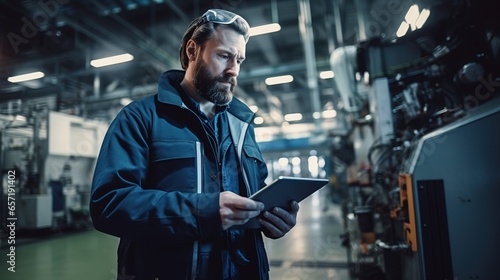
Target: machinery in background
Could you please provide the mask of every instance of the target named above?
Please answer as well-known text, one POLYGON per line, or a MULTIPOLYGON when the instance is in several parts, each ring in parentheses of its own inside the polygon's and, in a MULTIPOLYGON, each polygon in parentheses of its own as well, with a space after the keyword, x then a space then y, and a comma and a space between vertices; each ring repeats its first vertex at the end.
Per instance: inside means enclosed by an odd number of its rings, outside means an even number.
POLYGON ((26 118, 2 115, 1 152, 2 187, 0 193, 2 224, 1 228, 5 229, 7 218, 7 186, 5 178, 9 170, 16 170, 16 175, 14 187, 16 194, 15 215, 17 219, 16 230, 33 232, 39 230, 52 229, 59 230, 78 227, 86 227, 90 225, 88 210, 92 174, 95 162, 107 125, 99 122, 86 120, 80 117, 40 109, 38 113, 26 118))
MULTIPOLYGON (((497 273, 493 261, 500 246, 496 241, 500 228, 497 222, 500 205, 495 201, 500 194, 500 132, 497 127, 500 122, 500 26, 497 19, 492 19, 479 3, 457 1, 449 16, 428 29, 394 40, 373 39, 359 44, 355 58, 346 54, 345 58, 362 77, 369 77, 370 92, 363 108, 352 113, 352 132, 344 139, 355 149, 348 158, 340 148, 332 147, 332 157, 347 166, 342 172, 346 178, 343 204, 345 221, 344 244, 347 248, 352 277, 359 279, 427 279, 495 279, 497 273), (367 150, 360 144, 372 141, 367 150)), ((338 89, 359 100, 359 95, 341 81, 337 83, 338 89)))

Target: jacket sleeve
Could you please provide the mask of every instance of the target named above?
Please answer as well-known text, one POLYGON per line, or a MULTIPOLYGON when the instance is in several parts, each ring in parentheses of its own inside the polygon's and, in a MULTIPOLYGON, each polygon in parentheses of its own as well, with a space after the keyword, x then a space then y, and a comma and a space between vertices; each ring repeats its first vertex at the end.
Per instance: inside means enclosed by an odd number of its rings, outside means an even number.
POLYGON ((219 193, 187 193, 143 188, 146 181, 149 158, 148 132, 150 124, 146 124, 143 117, 131 110, 130 106, 123 109, 111 124, 105 136, 97 162, 93 178, 90 202, 90 211, 93 223, 97 230, 122 238, 158 241, 175 244, 179 242, 209 239, 222 235, 222 227, 219 214, 219 193))

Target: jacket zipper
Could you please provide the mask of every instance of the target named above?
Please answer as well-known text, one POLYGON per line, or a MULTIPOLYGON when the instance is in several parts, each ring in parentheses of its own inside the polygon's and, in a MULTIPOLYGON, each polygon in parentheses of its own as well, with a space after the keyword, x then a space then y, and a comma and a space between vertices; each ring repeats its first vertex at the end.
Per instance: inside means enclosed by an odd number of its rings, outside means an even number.
MULTIPOLYGON (((233 142, 237 147, 237 156, 240 163, 242 176, 244 181, 248 197, 252 194, 250 188, 249 181, 242 164, 242 152, 244 140, 248 129, 249 124, 244 122, 238 121, 244 125, 239 125, 239 129, 238 129, 240 133, 237 139, 233 129, 235 129, 234 125, 231 121, 232 115, 228 113, 228 119, 230 127, 230 132, 233 138, 233 142)), ((197 187, 197 193, 202 193, 202 157, 203 149, 201 142, 196 142, 196 149, 197 187)), ((195 280, 197 275, 197 264, 198 258, 199 242, 195 241, 193 245, 192 267, 191 278, 193 280, 195 280)), ((196 116, 196 114, 184 104, 180 107, 182 107, 188 110, 196 116)), ((261 267, 259 252, 257 252, 258 266, 261 267)), ((257 238, 254 233, 254 241, 257 245, 257 238)), ((218 159, 216 156, 216 162, 218 159)), ((261 276, 259 272, 259 278, 261 276)), ((259 271, 263 269, 261 268, 259 271)))
MULTIPOLYGON (((199 193, 198 194, 202 192, 202 151, 203 153, 202 147, 202 143, 198 141, 196 143, 196 166, 197 186, 196 193, 199 193)), ((191 274, 191 278, 192 280, 196 279, 198 266, 198 255, 199 245, 198 241, 194 241, 193 246, 192 265, 191 274)))

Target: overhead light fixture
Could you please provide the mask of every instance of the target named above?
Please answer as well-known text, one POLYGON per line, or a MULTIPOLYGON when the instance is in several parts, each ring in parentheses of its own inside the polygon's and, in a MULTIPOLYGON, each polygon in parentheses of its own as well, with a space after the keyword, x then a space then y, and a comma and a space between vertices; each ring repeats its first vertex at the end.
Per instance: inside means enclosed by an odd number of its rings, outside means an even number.
POLYGON ((42 78, 46 75, 43 72, 37 71, 38 72, 34 72, 20 75, 8 77, 8 79, 7 80, 12 83, 18 83, 33 80, 42 78))
POLYGON ((266 85, 275 85, 279 84, 288 83, 292 82, 294 78, 290 75, 282 75, 284 76, 279 76, 267 78, 265 80, 266 85))
POLYGON ((270 23, 272 24, 268 24, 259 26, 251 27, 249 31, 249 36, 254 36, 266 34, 276 32, 281 30, 281 26, 277 23, 270 23))
POLYGON ((134 59, 134 58, 131 54, 127 53, 119 55, 98 59, 92 60, 90 63, 92 66, 97 68, 121 63, 128 62, 134 59))
POLYGON ((405 20, 401 24, 396 33, 396 37, 401 37, 405 35, 410 28, 412 32, 413 31, 422 28, 425 23, 430 15, 430 9, 422 9, 422 11, 419 11, 419 6, 414 3, 409 9, 405 16, 405 20))
POLYGON ((134 3, 131 3, 127 4, 127 9, 130 10, 136 9, 138 6, 138 4, 134 3))
POLYGON ((410 26, 413 32, 416 28, 416 22, 419 16, 419 7, 417 4, 413 4, 409 9, 406 15, 405 16, 405 20, 410 26))
POLYGON ((20 115, 16 115, 15 118, 16 121, 26 122, 27 120, 28 119, 24 116, 20 115))
POLYGON ((322 79, 326 79, 333 78, 335 76, 333 71, 323 71, 319 73, 320 78, 322 79))
POLYGON ((336 117, 337 115, 337 114, 336 110, 331 109, 320 112, 314 112, 313 114, 313 118, 316 119, 320 119, 321 117, 325 119, 332 118, 336 117))
POLYGON ((258 125, 261 124, 265 123, 264 122, 264 118, 260 117, 256 117, 255 119, 254 117, 254 123, 258 125))
POLYGON ((292 121, 298 121, 302 120, 303 117, 301 113, 294 113, 290 114, 286 114, 284 117, 285 121, 289 122, 292 121))
POLYGON ((120 100, 120 104, 123 106, 126 106, 132 102, 134 101, 130 98, 126 97, 125 98, 121 98, 120 100))
POLYGON ((278 159, 278 162, 279 166, 283 167, 287 167, 289 163, 289 159, 285 157, 282 157, 278 159))
POLYGON ((397 37, 403 37, 407 32, 409 28, 409 24, 405 21, 403 21, 397 31, 396 34, 397 37))
POLYGON ((325 118, 333 118, 337 116, 337 114, 336 110, 330 109, 331 110, 326 110, 322 112, 322 117, 325 118))
POLYGON ((420 14, 416 22, 416 28, 418 29, 422 28, 422 27, 425 23, 430 15, 430 10, 428 9, 423 9, 420 14))
POLYGON ((257 105, 252 105, 248 107, 250 108, 250 110, 254 113, 256 113, 259 109, 257 105))

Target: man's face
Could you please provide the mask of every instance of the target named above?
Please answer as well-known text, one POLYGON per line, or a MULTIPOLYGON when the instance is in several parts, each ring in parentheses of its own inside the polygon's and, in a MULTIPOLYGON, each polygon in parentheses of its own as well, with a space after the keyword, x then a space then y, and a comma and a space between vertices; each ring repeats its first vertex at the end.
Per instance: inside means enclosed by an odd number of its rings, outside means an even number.
POLYGON ((196 57, 194 73, 194 84, 200 95, 209 101, 219 105, 226 105, 231 102, 234 95, 234 89, 237 84, 237 79, 240 69, 240 65, 245 58, 246 43, 243 36, 228 27, 221 26, 216 29, 215 35, 205 43, 204 47, 200 49, 201 54, 196 57))

